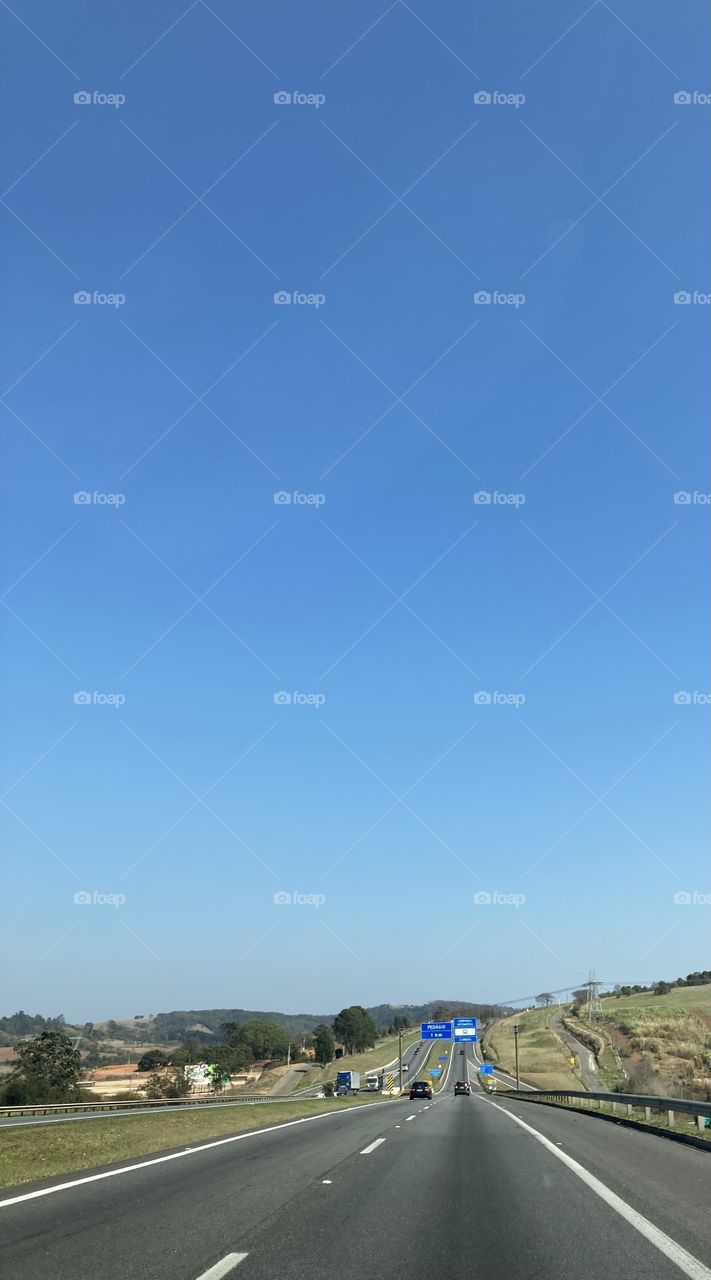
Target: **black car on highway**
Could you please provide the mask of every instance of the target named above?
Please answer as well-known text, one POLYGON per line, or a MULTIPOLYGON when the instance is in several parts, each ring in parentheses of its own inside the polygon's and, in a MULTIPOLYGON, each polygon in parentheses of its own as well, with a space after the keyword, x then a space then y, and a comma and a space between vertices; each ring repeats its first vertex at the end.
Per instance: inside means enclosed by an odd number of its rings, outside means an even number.
POLYGON ((432 1088, 429 1082, 425 1081, 414 1081, 411 1086, 409 1094, 410 1099, 421 1098, 432 1099, 432 1088))

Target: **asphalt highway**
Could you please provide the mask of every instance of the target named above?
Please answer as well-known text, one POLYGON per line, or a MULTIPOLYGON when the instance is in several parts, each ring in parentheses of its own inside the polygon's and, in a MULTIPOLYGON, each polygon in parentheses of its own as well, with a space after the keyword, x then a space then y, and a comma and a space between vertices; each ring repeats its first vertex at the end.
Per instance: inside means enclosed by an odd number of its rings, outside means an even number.
POLYGON ((423 1280, 446 1274, 448 1280, 626 1280, 711 1280, 711 1215, 707 1213, 711 1180, 711 1156, 700 1150, 585 1116, 485 1095, 474 1081, 471 1097, 452 1095, 459 1064, 432 1103, 396 1099, 218 1142, 117 1168, 4 1192, 0 1201, 1 1265, 11 1280, 200 1280, 235 1275, 238 1280, 382 1280, 423 1280))

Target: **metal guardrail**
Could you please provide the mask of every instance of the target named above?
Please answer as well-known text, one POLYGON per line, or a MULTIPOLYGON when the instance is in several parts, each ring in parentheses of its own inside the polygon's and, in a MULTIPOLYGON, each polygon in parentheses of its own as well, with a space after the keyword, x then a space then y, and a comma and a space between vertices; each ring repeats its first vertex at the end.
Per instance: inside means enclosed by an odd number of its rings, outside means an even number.
POLYGON ((120 1111, 133 1108, 148 1109, 167 1107, 224 1105, 229 1104, 288 1101, 293 1099, 290 1095, 242 1095, 235 1097, 190 1097, 162 1099, 128 1099, 124 1101, 84 1102, 69 1104, 43 1104, 0 1107, 0 1117, 6 1117, 28 1115, 55 1115, 88 1113, 98 1111, 120 1111))
POLYGON ((593 1101, 611 1104, 613 1115, 619 1113, 630 1117, 634 1109, 643 1109, 645 1113, 645 1121, 650 1122, 652 1112, 666 1112, 670 1128, 674 1127, 676 1113, 696 1116, 698 1131, 703 1131, 708 1127, 705 1122, 708 1117, 711 1121, 711 1101, 701 1102, 671 1097, 590 1091, 558 1090, 548 1090, 524 1091, 512 1089, 502 1096, 515 1096, 517 1100, 523 1100, 535 1102, 566 1102, 570 1100, 575 1107, 593 1101))

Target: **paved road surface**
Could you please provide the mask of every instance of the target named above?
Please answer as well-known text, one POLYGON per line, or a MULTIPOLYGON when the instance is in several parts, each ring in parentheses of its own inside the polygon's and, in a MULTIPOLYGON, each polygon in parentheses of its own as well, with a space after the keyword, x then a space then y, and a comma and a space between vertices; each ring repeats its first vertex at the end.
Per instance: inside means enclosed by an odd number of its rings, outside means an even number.
POLYGON ((711 1280, 711 1217, 708 1213, 711 1159, 705 1152, 588 1117, 485 1096, 475 1085, 471 1097, 453 1097, 454 1071, 445 1093, 430 1105, 399 1099, 202 1147, 188 1153, 14 1203, 9 1191, 0 1205, 4 1273, 14 1280, 209 1280, 234 1273, 238 1280, 426 1280, 445 1274, 448 1280, 673 1280, 711 1280))
POLYGON ((563 1026, 560 1014, 554 1014, 551 1019, 551 1028, 566 1045, 577 1058, 584 1088, 594 1091, 604 1088, 598 1074, 594 1054, 579 1040, 563 1026))

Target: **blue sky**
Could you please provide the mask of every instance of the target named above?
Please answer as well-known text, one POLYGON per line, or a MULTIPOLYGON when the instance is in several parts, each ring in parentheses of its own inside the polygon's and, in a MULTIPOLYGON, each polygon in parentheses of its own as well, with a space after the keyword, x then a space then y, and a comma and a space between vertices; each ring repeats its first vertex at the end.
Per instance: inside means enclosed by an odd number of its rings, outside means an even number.
POLYGON ((708 339, 705 8, 625 1, 542 5, 364 1, 358 5, 158 1, 108 10, 87 3, 16 0, 0 14, 6 51, 4 204, 4 642, 3 837, 8 895, 5 968, 17 972, 5 1003, 81 1019, 213 1005, 327 1011, 345 1004, 437 998, 501 999, 578 983, 592 967, 609 981, 672 977, 705 964, 707 808, 705 345, 708 339))

